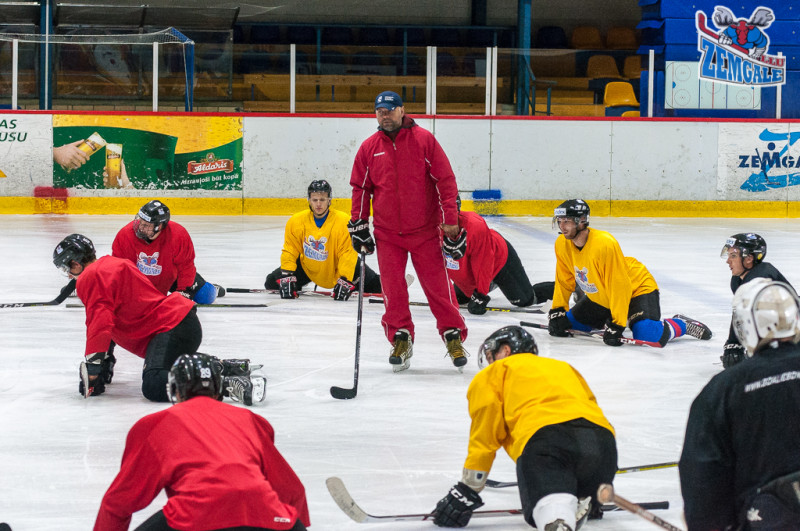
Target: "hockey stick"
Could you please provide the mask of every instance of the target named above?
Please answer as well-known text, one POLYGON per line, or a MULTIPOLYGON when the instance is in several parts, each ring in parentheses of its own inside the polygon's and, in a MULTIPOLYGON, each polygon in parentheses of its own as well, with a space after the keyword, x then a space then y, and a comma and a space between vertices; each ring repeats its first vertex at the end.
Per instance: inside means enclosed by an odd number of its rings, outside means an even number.
MULTIPOLYGON (((279 290, 259 289, 233 288, 226 288, 226 293, 258 293, 279 294, 279 290)), ((318 296, 331 297, 333 292, 327 291, 298 291, 297 293, 302 296, 318 296)), ((364 295, 368 297, 373 297, 382 298, 384 294, 380 293, 365 293, 364 295)))
MULTIPOLYGON (((678 462, 663 462, 665 463, 660 463, 628 467, 624 467, 617 470, 616 474, 620 474, 643 471, 675 467, 678 466, 678 462)), ((487 479, 486 486, 490 488, 500 488, 515 487, 519 484, 514 481, 505 482, 492 480, 493 479, 487 479)), ((648 507, 651 508, 663 508, 661 507, 648 507)))
POLYGON ((364 287, 365 271, 366 266, 365 261, 365 249, 362 247, 360 254, 361 266, 360 265, 359 286, 357 320, 354 371, 353 387, 349 389, 333 386, 329 389, 333 398, 338 399, 352 399, 356 397, 358 384, 359 370, 359 363, 363 305, 364 295, 363 291, 364 287))
POLYGON ((620 496, 615 494, 612 484, 603 484, 598 488, 597 499, 602 503, 612 503, 628 511, 638 515, 654 524, 670 531, 682 531, 681 529, 669 523, 645 509, 641 505, 630 501, 620 496))
MULTIPOLYGON (((357 505, 340 478, 336 477, 329 477, 326 481, 326 485, 332 497, 341 510, 354 521, 360 523, 377 523, 391 521, 424 521, 433 520, 434 514, 425 513, 394 515, 373 515, 365 512, 361 507, 357 505)), ((490 510, 473 512, 472 517, 479 518, 522 515, 522 509, 509 509, 507 510, 490 510)), ((612 504, 601 505, 602 512, 621 510, 616 505, 612 504)), ((649 504, 641 504, 641 506, 650 505, 659 505, 651 508, 668 508, 669 502, 656 502, 649 504)))
MULTIPOLYGON (((628 344, 640 346, 647 346, 655 348, 664 348, 660 343, 624 337, 620 337, 620 341, 624 344, 628 344)), ((598 331, 588 332, 572 329, 574 330, 568 330, 569 336, 589 337, 602 340, 604 335, 598 331)), ((540 329, 544 330, 548 330, 548 325, 544 324, 521 321, 520 324, 522 326, 540 329)))
MULTIPOLYGON (((202 308, 265 308, 270 306, 267 304, 252 304, 214 303, 209 304, 196 304, 197 307, 202 308)), ((67 304, 66 307, 69 308, 83 308, 86 307, 82 304, 67 304)))
POLYGON ((72 278, 61 290, 58 296, 52 300, 47 302, 36 302, 14 303, 0 303, 0 308, 16 308, 27 307, 50 306, 60 305, 65 300, 66 300, 75 288, 76 283, 76 279, 72 278))
MULTIPOLYGON (((540 309, 508 308, 486 307, 486 311, 501 312, 524 313, 543 314, 544 312, 540 309)), ((423 302, 410 301, 408 306, 422 306, 426 307, 429 306, 429 303, 423 302)), ((373 299, 369 299, 369 303, 383 303, 383 300, 373 299)))

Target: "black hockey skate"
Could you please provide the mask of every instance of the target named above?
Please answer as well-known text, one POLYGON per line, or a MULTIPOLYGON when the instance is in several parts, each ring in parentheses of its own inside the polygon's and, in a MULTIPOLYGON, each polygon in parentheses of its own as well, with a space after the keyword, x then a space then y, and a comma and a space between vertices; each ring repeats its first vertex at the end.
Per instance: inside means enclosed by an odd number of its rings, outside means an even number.
POLYGON ((681 314, 676 314, 672 318, 683 320, 686 324, 686 333, 691 336, 701 340, 709 340, 712 336, 711 330, 703 323, 681 314))
POLYGON ((223 396, 227 396, 236 402, 239 402, 247 406, 251 406, 264 401, 266 389, 266 378, 261 375, 250 375, 248 376, 226 376, 223 380, 223 396))

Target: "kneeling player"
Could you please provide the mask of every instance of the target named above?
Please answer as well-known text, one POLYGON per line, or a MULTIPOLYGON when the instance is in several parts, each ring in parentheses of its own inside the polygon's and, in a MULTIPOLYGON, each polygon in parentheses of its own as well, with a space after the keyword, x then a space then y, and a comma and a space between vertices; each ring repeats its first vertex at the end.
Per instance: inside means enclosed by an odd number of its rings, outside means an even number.
POLYGON ((559 235, 555 242, 556 276, 552 307, 549 313, 549 332, 551 336, 567 337, 570 329, 585 331, 605 328, 603 340, 608 345, 619 347, 626 325, 631 328, 634 338, 666 345, 669 340, 687 334, 702 340, 709 340, 713 334, 703 323, 679 314, 662 321, 658 287, 653 277, 644 265, 634 258, 624 256, 617 241, 610 233, 589 227, 589 205, 582 200, 567 200, 554 210, 553 227, 558 227, 559 235), (577 287, 586 295, 569 310, 569 300, 577 287))
POLYGON ((215 358, 197 353, 179 356, 169 371, 169 395, 175 406, 144 417, 135 423, 128 434, 120 471, 103 498, 94 530, 128 529, 132 514, 148 506, 162 489, 167 493, 168 503, 136 529, 146 531, 181 529, 228 529, 304 531, 310 522, 304 486, 274 445, 274 431, 269 422, 247 410, 220 403, 224 382, 215 358))
MULTIPOLYGON (((299 289, 310 282, 327 289, 333 288, 332 295, 335 300, 348 300, 359 284, 360 258, 352 246, 347 226, 349 218, 345 213, 331 208, 331 186, 326 180, 314 180, 308 186, 308 198, 309 210, 297 213, 290 218, 285 229, 285 240, 281 255, 281 266, 268 274, 264 285, 267 290, 279 290, 282 299, 297 298, 299 289)), ((365 269, 364 288, 365 293, 381 293, 380 277, 367 265, 365 269)))
POLYGON ((195 257, 193 242, 187 231, 182 225, 170 220, 170 209, 160 201, 152 200, 142 206, 135 218, 118 232, 112 244, 112 256, 128 259, 146 276, 161 293, 177 292, 199 304, 212 304, 216 298, 225 294, 225 289, 205 281, 197 271, 194 263, 195 257))
MULTIPOLYGON (((196 352, 202 340, 202 329, 196 314, 195 303, 175 292, 165 296, 128 260, 111 256, 97 258, 93 242, 83 235, 73 234, 63 239, 56 247, 53 254, 54 265, 71 278, 76 278, 76 294, 86 307, 86 338, 85 359, 80 366, 79 392, 85 397, 102 394, 106 385, 111 383, 116 360, 113 354, 115 344, 144 359, 142 379, 142 394, 149 400, 163 402, 168 401, 166 386, 169 369, 179 354, 196 352)), ((231 398, 249 405, 263 400, 266 382, 263 376, 250 375, 249 360, 218 360, 227 378, 225 391, 231 398)))
POLYGON ((469 413, 472 420, 468 448, 462 478, 437 505, 433 512, 435 525, 446 527, 464 527, 475 510, 483 505, 479 492, 483 489, 497 452, 502 446, 515 462, 524 518, 529 525, 543 531, 574 531, 589 514, 589 500, 595 498, 599 485, 613 481, 617 468, 617 452, 614 432, 583 377, 566 362, 537 356, 538 348, 532 336, 519 326, 508 326, 495 331, 481 345, 478 362, 484 357, 489 364, 474 377, 467 391, 469 413))

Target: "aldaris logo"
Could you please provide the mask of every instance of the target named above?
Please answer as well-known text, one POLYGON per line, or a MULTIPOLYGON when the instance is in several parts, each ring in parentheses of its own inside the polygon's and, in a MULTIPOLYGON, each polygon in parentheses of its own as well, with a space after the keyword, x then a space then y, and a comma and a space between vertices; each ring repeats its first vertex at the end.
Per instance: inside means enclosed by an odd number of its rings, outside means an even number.
POLYGON ((197 162, 192 161, 188 163, 187 168, 188 175, 199 175, 216 172, 224 172, 229 173, 234 170, 234 161, 230 159, 217 159, 212 151, 206 155, 204 160, 197 162))

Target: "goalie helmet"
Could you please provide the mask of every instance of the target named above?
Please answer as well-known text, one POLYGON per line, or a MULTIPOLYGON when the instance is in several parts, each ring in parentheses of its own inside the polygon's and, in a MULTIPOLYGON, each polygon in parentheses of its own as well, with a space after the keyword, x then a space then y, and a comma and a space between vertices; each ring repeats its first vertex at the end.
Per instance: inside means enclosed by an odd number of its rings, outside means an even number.
POLYGON ((487 337, 480 348, 478 361, 481 367, 483 364, 483 359, 487 359, 486 354, 494 355, 501 346, 506 344, 510 347, 511 355, 519 353, 529 353, 538 354, 538 348, 534 339, 528 331, 519 326, 507 326, 497 330, 487 337))
POLYGON ((767 249, 766 241, 759 235, 755 233, 737 233, 727 239, 725 244, 722 249, 720 256, 726 260, 728 256, 729 249, 738 249, 743 258, 749 255, 754 257, 754 265, 762 262, 766 255, 767 249))
POLYGON ((332 189, 328 181, 324 180, 313 180, 308 187, 308 196, 310 199, 311 193, 315 192, 320 193, 328 193, 328 198, 332 198, 332 189))
POLYGON ((557 207, 554 210, 552 225, 554 229, 558 229, 558 223, 559 219, 571 219, 577 224, 584 223, 587 227, 589 224, 590 206, 583 200, 579 199, 571 199, 563 202, 557 207))
POLYGON ((152 200, 141 207, 134 220, 133 228, 137 237, 141 239, 150 239, 147 233, 142 230, 140 226, 141 220, 153 224, 153 233, 157 234, 165 228, 170 219, 170 211, 168 207, 158 200, 152 200))
POLYGON ((771 342, 778 339, 791 338, 794 343, 800 342, 800 302, 794 289, 786 283, 763 278, 757 278, 739 287, 733 299, 733 325, 736 335, 746 350, 747 356, 751 357, 771 342))
POLYGON ((168 377, 167 393, 172 403, 184 401, 196 396, 206 396, 216 399, 220 398, 222 391, 222 365, 212 356, 200 353, 184 354, 178 357, 170 369, 168 377))
POLYGON ((88 262, 93 261, 96 257, 95 247, 90 239, 80 234, 75 233, 65 237, 55 248, 53 254, 53 262, 56 267, 66 275, 70 274, 70 266, 72 261, 78 262, 79 264, 84 265, 88 262))

